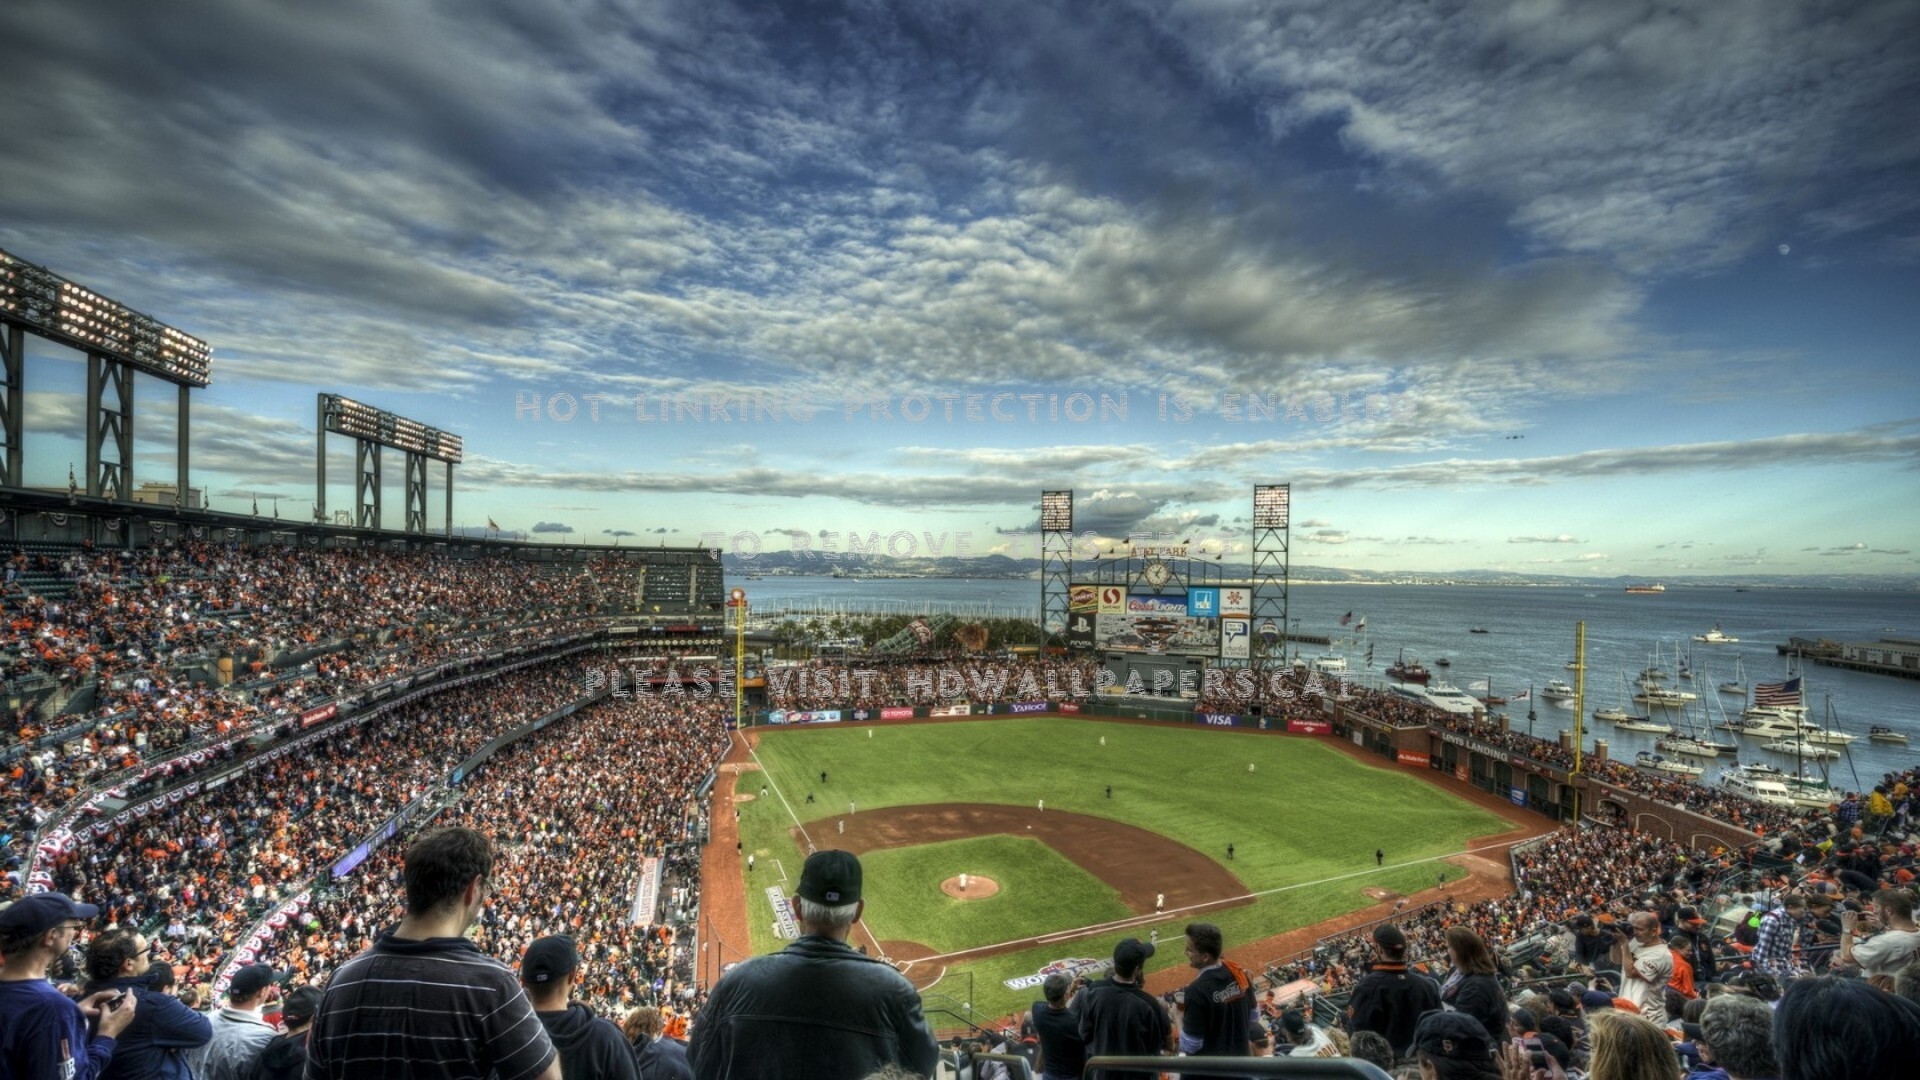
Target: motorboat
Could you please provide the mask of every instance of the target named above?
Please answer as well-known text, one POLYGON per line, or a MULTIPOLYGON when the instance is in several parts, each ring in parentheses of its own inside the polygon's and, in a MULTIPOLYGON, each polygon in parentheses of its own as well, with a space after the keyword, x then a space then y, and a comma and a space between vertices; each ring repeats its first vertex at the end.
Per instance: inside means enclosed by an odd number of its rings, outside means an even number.
POLYGON ((1474 634, 1489 634, 1490 630, 1483 627, 1473 627, 1469 629, 1469 633, 1474 634))
POLYGON ((1633 719, 1645 720, 1650 718, 1643 716, 1634 716, 1619 708, 1611 708, 1607 709, 1597 709, 1593 711, 1592 715, 1595 720, 1618 723, 1633 719))
POLYGON ((1565 669, 1570 670, 1578 670, 1581 666, 1578 660, 1568 660, 1564 665, 1565 669))
POLYGON ((1539 695, 1546 700, 1559 701, 1572 700, 1577 696, 1573 687, 1564 681, 1557 679, 1549 679, 1539 695))
POLYGON ((1731 644, 1738 643, 1740 639, 1726 635, 1722 632, 1720 624, 1716 623, 1712 629, 1702 634, 1694 635, 1692 640, 1699 643, 1714 644, 1731 644))
POLYGON ((1348 662, 1344 656, 1336 653, 1323 653, 1316 657, 1311 664, 1312 670, 1325 674, 1340 674, 1348 671, 1348 662))
POLYGON ((1645 751, 1636 754, 1635 764, 1642 768, 1688 776, 1697 777, 1704 774, 1704 767, 1645 751))
POLYGON ((1834 746, 1848 746, 1857 739, 1856 735, 1832 729, 1809 726, 1802 729, 1803 736, 1808 742, 1834 746))
POLYGON ((1674 753, 1697 757, 1717 757, 1722 750, 1721 744, 1711 743, 1692 736, 1676 735, 1656 739, 1655 748, 1666 753, 1674 753))
POLYGON ((1616 727, 1621 730, 1636 731, 1664 735, 1672 735, 1676 729, 1671 725, 1660 723, 1647 717, 1630 717, 1624 721, 1616 722, 1616 727))
POLYGON ((1763 744, 1762 748, 1771 752, 1807 759, 1822 760, 1838 759, 1842 756, 1840 752, 1827 747, 1808 742, 1804 739, 1783 737, 1763 744))
POLYGON ((1411 661, 1406 659, 1403 650, 1400 656, 1393 665, 1388 668, 1386 674, 1393 679, 1409 683, 1428 683, 1432 677, 1431 672, 1416 659, 1411 661))
POLYGON ((1794 805, 1791 794, 1780 779, 1754 770, 1749 766, 1735 765, 1722 772, 1715 785, 1725 791, 1762 803, 1784 807, 1794 805))
POLYGON ((1435 664, 1437 667, 1446 668, 1451 666, 1451 662, 1448 658, 1443 657, 1436 659, 1435 664))
POLYGON ((1906 733, 1896 731, 1889 727, 1882 725, 1874 725, 1869 728, 1869 741, 1907 745, 1909 739, 1906 733))

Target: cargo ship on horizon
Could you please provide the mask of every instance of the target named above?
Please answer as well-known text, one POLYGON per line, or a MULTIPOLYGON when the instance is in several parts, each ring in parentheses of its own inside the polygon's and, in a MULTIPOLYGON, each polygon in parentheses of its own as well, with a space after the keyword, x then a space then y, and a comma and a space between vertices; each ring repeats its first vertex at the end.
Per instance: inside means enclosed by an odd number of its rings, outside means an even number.
POLYGON ((1625 587, 1625 592, 1629 594, 1657 594, 1666 592, 1666 587, 1659 583, 1642 585, 1629 585, 1625 587))

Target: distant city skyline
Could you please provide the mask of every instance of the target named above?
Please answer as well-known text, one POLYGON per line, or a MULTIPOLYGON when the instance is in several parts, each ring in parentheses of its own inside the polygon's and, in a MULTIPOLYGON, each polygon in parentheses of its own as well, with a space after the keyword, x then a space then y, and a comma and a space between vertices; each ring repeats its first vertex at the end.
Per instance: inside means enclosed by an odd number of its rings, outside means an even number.
MULTIPOLYGON (((0 117, 0 247, 210 341, 214 384, 193 399, 193 481, 216 509, 312 516, 315 394, 336 392, 464 436, 454 525, 566 542, 818 548, 822 532, 965 542, 969 553, 1036 557, 1039 491, 1071 487, 1090 544, 1152 534, 1246 564, 1252 485, 1293 484, 1293 562, 1390 574, 1473 569, 1655 580, 1693 574, 1920 576, 1920 183, 1920 13, 1910 4, 1474 5, 1453 11, 1395 3, 744 4, 599 0, 551 7, 349 0, 298 15, 235 0, 76 5, 30 0, 0 8, 13 100, 0 117)), ((56 488, 83 459, 84 372, 78 353, 29 340, 26 482, 56 488)), ((135 482, 173 480, 173 393, 141 380, 135 482)), ((330 438, 328 508, 353 505, 351 442, 330 438)), ((401 526, 401 468, 388 459, 385 525, 401 526)), ((429 469, 428 522, 441 529, 441 470, 429 469)))

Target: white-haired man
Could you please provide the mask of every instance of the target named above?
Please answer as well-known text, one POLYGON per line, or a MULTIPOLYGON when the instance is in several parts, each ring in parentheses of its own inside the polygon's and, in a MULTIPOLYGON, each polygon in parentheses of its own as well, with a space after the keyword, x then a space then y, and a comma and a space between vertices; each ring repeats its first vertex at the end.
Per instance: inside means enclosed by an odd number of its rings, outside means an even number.
POLYGON ((688 1053, 696 1080, 749 1076, 771 1080, 855 1080, 893 1064, 921 1077, 934 1075, 939 1052, 914 987, 892 967, 847 945, 848 933, 863 911, 861 864, 852 853, 829 849, 807 858, 792 904, 803 935, 781 952, 743 962, 721 978, 693 1027, 688 1053))

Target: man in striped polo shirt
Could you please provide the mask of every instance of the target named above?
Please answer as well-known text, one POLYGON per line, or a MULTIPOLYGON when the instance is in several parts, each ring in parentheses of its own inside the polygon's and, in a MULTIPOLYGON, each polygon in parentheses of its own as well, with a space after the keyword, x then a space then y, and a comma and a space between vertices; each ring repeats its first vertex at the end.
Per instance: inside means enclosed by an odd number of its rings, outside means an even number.
POLYGON ((407 848, 404 876, 408 912, 395 929, 378 937, 371 949, 343 965, 329 982, 309 1035, 306 1080, 345 1080, 374 1076, 408 1077, 415 1080, 561 1080, 558 1055, 514 974, 463 937, 485 906, 495 854, 491 840, 471 828, 451 827, 428 833, 407 848))

